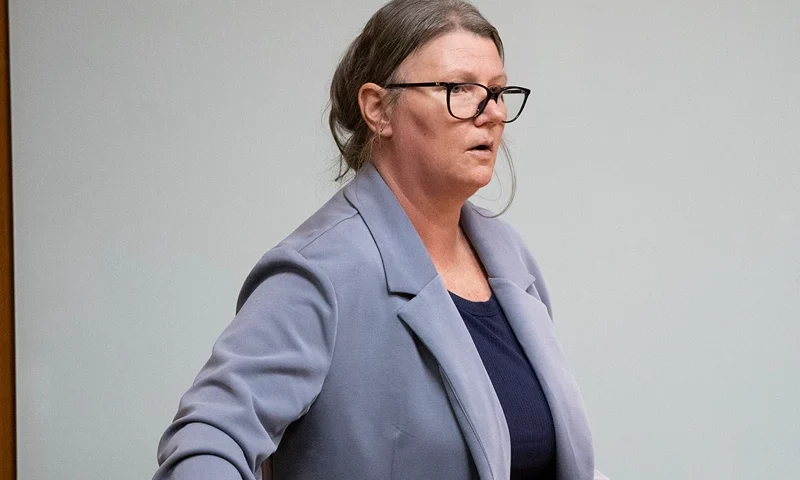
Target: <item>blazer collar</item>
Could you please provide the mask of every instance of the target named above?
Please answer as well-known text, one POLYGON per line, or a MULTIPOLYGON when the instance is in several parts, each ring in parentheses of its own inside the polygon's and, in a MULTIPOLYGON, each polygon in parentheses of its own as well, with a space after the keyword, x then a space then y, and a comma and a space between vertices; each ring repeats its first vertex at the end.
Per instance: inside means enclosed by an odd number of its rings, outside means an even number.
MULTIPOLYGON (((359 212, 371 233, 381 256, 389 290, 394 293, 417 294, 437 276, 437 272, 424 245, 411 222, 394 195, 373 165, 367 163, 344 189, 344 194, 359 212)), ((528 271, 518 255, 510 254, 520 248, 512 243, 513 238, 505 231, 508 227, 489 217, 489 213, 467 201, 461 211, 461 226, 475 249, 490 278, 505 278, 525 290, 536 280, 528 271)))
POLYGON ((421 239, 393 193, 373 165, 368 163, 360 169, 356 176, 344 189, 344 195, 359 212, 374 239, 381 256, 388 286, 390 292, 416 295, 437 276, 437 272, 421 239))
POLYGON ((526 268, 525 263, 520 254, 520 245, 513 242, 517 235, 512 233, 507 225, 495 218, 490 217, 490 212, 479 208, 468 201, 461 209, 461 226, 470 241, 486 271, 489 278, 504 278, 515 284, 523 290, 527 290, 537 279, 526 268))

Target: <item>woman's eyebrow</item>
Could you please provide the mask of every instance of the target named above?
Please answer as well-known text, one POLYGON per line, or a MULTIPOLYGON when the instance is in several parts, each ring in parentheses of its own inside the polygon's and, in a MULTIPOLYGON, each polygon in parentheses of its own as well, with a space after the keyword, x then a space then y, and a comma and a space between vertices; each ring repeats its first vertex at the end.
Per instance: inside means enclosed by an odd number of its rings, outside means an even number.
POLYGON ((494 76, 493 82, 496 83, 501 84, 505 84, 508 82, 508 78, 506 74, 504 73, 495 77, 494 76))

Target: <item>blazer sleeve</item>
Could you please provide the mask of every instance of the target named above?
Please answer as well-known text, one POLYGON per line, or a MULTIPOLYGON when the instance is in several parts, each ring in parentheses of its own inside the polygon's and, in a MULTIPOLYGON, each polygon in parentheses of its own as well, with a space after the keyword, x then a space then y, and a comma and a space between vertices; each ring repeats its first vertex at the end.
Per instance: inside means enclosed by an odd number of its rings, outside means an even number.
POLYGON ((337 313, 335 292, 327 276, 295 250, 285 245, 271 250, 259 262, 247 278, 239 298, 237 315, 215 343, 211 356, 181 400, 175 418, 162 437, 158 449, 159 468, 153 480, 212 479, 242 479, 253 480, 262 463, 275 451, 286 427, 306 413, 320 391, 330 365, 336 337, 337 313))

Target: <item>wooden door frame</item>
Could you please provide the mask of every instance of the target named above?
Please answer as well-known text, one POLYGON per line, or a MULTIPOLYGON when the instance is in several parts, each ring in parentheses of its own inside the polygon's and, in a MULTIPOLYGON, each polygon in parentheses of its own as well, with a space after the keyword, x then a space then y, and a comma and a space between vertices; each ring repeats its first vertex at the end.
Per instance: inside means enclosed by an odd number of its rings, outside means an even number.
POLYGON ((15 362, 14 298, 13 265, 13 211, 11 145, 9 41, 8 0, 3 0, 0 4, 0 42, 2 54, 0 61, 0 480, 12 480, 16 478, 15 362))

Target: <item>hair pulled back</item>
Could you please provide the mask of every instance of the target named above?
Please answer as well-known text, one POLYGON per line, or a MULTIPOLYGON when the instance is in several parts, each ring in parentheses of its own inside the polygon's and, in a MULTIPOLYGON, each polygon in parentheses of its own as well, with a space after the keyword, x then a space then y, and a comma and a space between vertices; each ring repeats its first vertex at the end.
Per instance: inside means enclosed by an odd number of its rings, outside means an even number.
POLYGON ((381 8, 369 19, 360 35, 352 42, 342 58, 333 76, 330 88, 330 102, 329 127, 340 154, 338 180, 343 178, 350 172, 356 172, 370 160, 372 144, 375 136, 362 117, 358 102, 358 92, 362 85, 369 82, 382 86, 397 80, 393 78, 403 60, 430 41, 445 34, 459 30, 467 31, 492 40, 496 46, 501 59, 505 56, 502 41, 495 27, 490 24, 473 5, 463 0, 392 0, 381 8))

